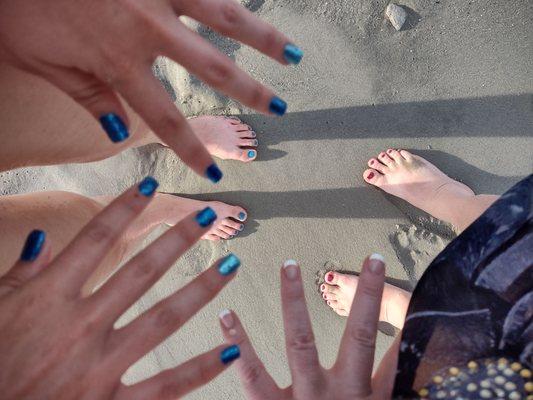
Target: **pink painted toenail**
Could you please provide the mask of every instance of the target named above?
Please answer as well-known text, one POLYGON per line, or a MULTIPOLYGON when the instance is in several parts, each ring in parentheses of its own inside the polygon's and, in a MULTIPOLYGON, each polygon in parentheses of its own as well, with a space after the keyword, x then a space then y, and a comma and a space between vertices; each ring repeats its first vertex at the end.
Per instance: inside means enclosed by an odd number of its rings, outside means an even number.
POLYGON ((376 162, 373 160, 371 160, 370 163, 372 165, 376 162))
POLYGON ((328 274, 326 277, 326 279, 329 283, 330 282, 333 280, 333 276, 332 274, 328 274))
POLYGON ((328 306, 331 304, 330 301, 327 301, 328 306))
POLYGON ((326 299, 327 299, 326 295, 324 294, 323 293, 323 298, 326 299))
POLYGON ((325 289, 325 285, 321 285, 321 291, 324 291, 325 289))
POLYGON ((372 172, 370 172, 367 177, 367 179, 372 179, 374 177, 374 173, 372 172))
POLYGON ((388 149, 388 153, 391 154, 392 152, 391 148, 389 151, 388 149))

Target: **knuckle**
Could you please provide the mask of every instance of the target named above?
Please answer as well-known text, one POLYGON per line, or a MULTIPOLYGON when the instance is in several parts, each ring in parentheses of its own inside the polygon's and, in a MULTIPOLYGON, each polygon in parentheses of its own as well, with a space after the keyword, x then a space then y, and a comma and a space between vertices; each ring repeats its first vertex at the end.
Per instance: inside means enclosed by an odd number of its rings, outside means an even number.
POLYGON ((255 81, 254 84, 251 89, 249 93, 249 99, 250 105, 254 108, 258 108, 263 104, 263 100, 266 96, 266 92, 264 88, 259 84, 255 81))
POLYGON ((219 30, 221 31, 221 33, 226 35, 231 33, 241 26, 242 22, 241 12, 240 7, 236 2, 230 1, 225 1, 221 6, 221 18, 219 30))
POLYGON ((184 321, 179 312, 169 308, 164 307, 156 312, 155 318, 155 326, 159 326, 167 328, 171 328, 176 327, 182 325, 184 321))
POLYGON ((21 276, 17 273, 13 272, 10 273, 0 278, 0 286, 5 287, 11 289, 16 289, 22 286, 24 282, 24 281, 21 276))
POLYGON ((207 66, 205 70, 205 78, 207 83, 215 87, 222 87, 230 81, 233 76, 233 66, 231 65, 231 61, 227 60, 228 61, 216 61, 207 66))
POLYGON ((133 268, 134 272, 135 278, 139 279, 143 279, 148 278, 154 273, 153 265, 154 261, 153 257, 145 252, 140 253, 135 260, 135 267, 133 268))
POLYGON ((89 226, 86 232, 86 236, 91 242, 98 243, 106 242, 110 240, 113 236, 111 227, 102 221, 100 220, 95 222, 90 226, 89 226))
POLYGON ((157 122, 159 129, 163 132, 174 133, 179 130, 183 127, 184 120, 179 114, 176 110, 170 110, 162 113, 157 122))
POLYGON ((375 350, 376 334, 376 330, 366 326, 362 326, 354 329, 350 333, 350 337, 354 344, 360 348, 364 348, 370 350, 375 350))
POLYGON ((294 351, 301 352, 306 352, 315 348, 315 343, 314 336, 312 332, 301 332, 303 333, 298 333, 294 335, 289 339, 288 346, 290 348, 294 351))
POLYGON ((214 279, 209 276, 212 274, 206 274, 199 275, 198 281, 200 289, 205 296, 213 296, 215 292, 217 292, 221 286, 221 280, 217 279, 214 279))
POLYGON ((256 383, 259 379, 262 373, 262 366, 256 362, 248 363, 241 366, 241 373, 243 381, 248 384, 252 384, 256 383))
POLYGON ((277 48, 279 40, 279 36, 277 32, 273 27, 269 26, 262 37, 264 49, 273 50, 277 48))

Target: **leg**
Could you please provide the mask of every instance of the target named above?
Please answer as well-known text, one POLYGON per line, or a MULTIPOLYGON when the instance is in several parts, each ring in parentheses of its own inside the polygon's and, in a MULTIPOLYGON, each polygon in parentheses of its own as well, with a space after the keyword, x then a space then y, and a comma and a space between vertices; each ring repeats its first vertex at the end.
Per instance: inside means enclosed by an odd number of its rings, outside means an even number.
MULTIPOLYGON (((326 283, 322 284, 320 289, 323 297, 331 308, 337 313, 342 316, 348 316, 350 312, 353 300, 357 287, 359 277, 357 275, 345 274, 333 271, 328 271, 325 276, 326 283)), ((411 295, 409 292, 395 286, 389 284, 385 284, 381 306, 380 317, 380 321, 385 321, 402 330, 404 324, 405 318, 411 295)))
MULTIPOLYGON (((94 161, 112 156, 130 147, 136 147, 151 143, 159 143, 159 139, 151 132, 136 114, 127 108, 130 122, 130 138, 122 143, 112 143, 96 121, 83 109, 63 93, 42 79, 14 68, 0 64, 0 111, 2 146, 0 146, 0 171, 26 166, 45 165, 94 161)), ((192 128, 211 153, 215 156, 226 159, 235 159, 243 161, 252 161, 256 156, 257 141, 251 128, 238 120, 222 117, 199 117, 190 120, 192 128)))
MULTIPOLYGON (((104 198, 93 199, 69 192, 44 192, 0 197, 0 234, 2 238, 0 242, 0 276, 4 274, 17 260, 27 234, 32 230, 37 228, 45 231, 53 249, 53 257, 63 250, 81 229, 86 224, 103 209, 110 199, 104 198)), ((209 206, 213 208, 219 217, 205 238, 211 240, 219 240, 232 237, 240 232, 245 227, 242 223, 247 217, 244 209, 218 202, 204 202, 181 198, 173 195, 157 194, 147 210, 130 226, 114 249, 93 275, 86 286, 85 292, 89 292, 106 278, 137 249, 142 240, 155 228, 162 224, 174 225, 186 215, 209 206)))
POLYGON ((363 174, 365 181, 378 187, 386 192, 401 198, 437 218, 452 224, 461 232, 482 214, 500 196, 492 195, 477 195, 467 186, 448 177, 436 167, 423 158, 403 150, 388 149, 387 152, 380 153, 377 158, 370 159, 368 163, 369 168, 363 174))

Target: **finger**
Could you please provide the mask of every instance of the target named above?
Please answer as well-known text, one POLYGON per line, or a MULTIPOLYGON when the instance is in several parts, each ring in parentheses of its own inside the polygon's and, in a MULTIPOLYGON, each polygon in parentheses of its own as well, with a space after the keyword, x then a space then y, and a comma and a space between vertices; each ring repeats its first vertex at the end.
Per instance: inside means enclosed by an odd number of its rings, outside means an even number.
POLYGON ((117 364, 122 365, 126 368, 136 361, 184 324, 219 293, 222 288, 231 281, 240 265, 240 261, 235 255, 230 254, 218 262, 187 285, 166 299, 160 302, 126 326, 113 332, 110 337, 110 344, 117 364))
POLYGON ((162 44, 164 55, 176 61, 193 74, 210 86, 247 106, 267 114, 271 113, 281 115, 285 113, 287 106, 285 102, 279 98, 268 88, 256 81, 236 66, 234 62, 195 32, 194 32, 178 21, 175 35, 162 44), (179 36, 179 41, 174 39, 179 36))
POLYGON ((131 79, 115 82, 116 89, 154 132, 166 145, 174 150, 178 157, 198 174, 207 178, 216 183, 222 178, 222 173, 215 163, 206 149, 191 129, 186 119, 173 104, 169 96, 160 83, 147 68, 131 79))
POLYGON ((223 35, 227 36, 253 47, 283 64, 298 64, 303 56, 303 52, 290 41, 287 37, 272 26, 259 18, 234 0, 196 0, 184 2, 180 0, 173 0, 174 7, 179 14, 186 15, 209 26, 223 35))
POLYGON ((372 380, 372 392, 375 398, 384 399, 391 399, 396 373, 399 354, 399 350, 401 341, 401 333, 400 333, 383 357, 372 380))
POLYGON ((239 319, 235 313, 229 310, 223 310, 219 315, 220 325, 225 339, 228 344, 234 344, 239 346, 241 350, 241 357, 235 364, 239 378, 248 398, 254 399, 259 398, 263 400, 278 400, 282 398, 281 391, 273 379, 266 370, 262 362, 257 355, 239 319))
POLYGON ((111 141, 115 143, 121 142, 129 138, 129 132, 128 128, 129 122, 126 112, 114 90, 107 84, 93 75, 73 69, 52 67, 54 68, 44 69, 44 75, 48 80, 71 97, 93 115, 99 122, 111 141))
POLYGON ((44 231, 38 230, 33 230, 28 236, 24 245, 20 258, 14 266, 4 275, 0 279, 0 295, 3 295, 22 286, 31 279, 38 275, 50 262, 51 254, 51 247, 46 239, 46 235, 44 231))
POLYGON ((196 357, 177 367, 162 372, 151 378, 131 386, 122 386, 118 391, 115 397, 116 400, 173 400, 184 396, 199 387, 204 385, 210 381, 231 365, 232 361, 238 359, 240 355, 240 351, 238 346, 220 346, 208 352, 196 357))
POLYGON ((355 396, 365 397, 371 393, 371 377, 373 366, 378 322, 379 318, 384 280, 385 265, 382 256, 375 254, 365 260, 359 280, 339 352, 339 357, 334 368, 338 369, 340 373, 345 375, 347 383, 355 396))
POLYGON ((167 231, 140 253, 138 254, 125 265, 112 277, 102 287, 89 301, 94 309, 105 319, 113 321, 117 318, 141 297, 143 293, 159 280, 181 255, 193 245, 205 234, 216 219, 215 211, 208 207, 183 219, 176 225, 167 231))
POLYGON ((49 280, 56 286, 61 286, 63 291, 68 295, 75 296, 79 295, 81 287, 118 241, 125 230, 150 202, 158 186, 158 182, 153 177, 147 177, 141 182, 128 190, 112 202, 85 226, 75 238, 57 258, 47 271, 50 275, 49 280))
POLYGON ((286 349, 294 387, 296 392, 305 393, 312 393, 314 388, 322 383, 321 371, 311 323, 306 304, 301 277, 300 269, 295 260, 289 260, 285 262, 281 272, 281 292, 286 342, 286 349))

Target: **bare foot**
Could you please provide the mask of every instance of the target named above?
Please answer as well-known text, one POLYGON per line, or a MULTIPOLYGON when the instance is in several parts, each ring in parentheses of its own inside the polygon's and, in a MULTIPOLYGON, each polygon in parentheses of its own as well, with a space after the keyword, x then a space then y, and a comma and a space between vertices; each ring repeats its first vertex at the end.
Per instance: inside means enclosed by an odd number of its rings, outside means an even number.
POLYGON ((256 158, 258 142, 256 138, 256 134, 250 127, 235 117, 213 116, 200 116, 188 120, 194 132, 207 149, 211 155, 225 160, 230 159, 248 162, 252 161, 256 158))
MULTIPOLYGON (((357 287, 359 277, 355 275, 341 273, 333 271, 328 271, 325 276, 326 283, 322 284, 320 288, 322 296, 329 306, 338 314, 342 316, 349 316, 350 310, 357 287)), ((404 328, 403 327, 409 301, 411 296, 409 292, 395 286, 389 284, 385 284, 381 306, 380 317, 380 321, 384 321, 389 323, 400 329, 404 328)))
POLYGON ((238 206, 234 206, 224 203, 214 201, 216 202, 207 202, 204 206, 210 207, 214 210, 218 217, 210 231, 201 238, 213 241, 217 241, 225 239, 232 239, 244 229, 244 223, 247 218, 247 214, 245 210, 238 206))
POLYGON ((474 192, 467 186, 450 178, 428 161, 405 150, 389 149, 385 152, 381 152, 377 158, 371 158, 368 162, 369 169, 364 172, 363 177, 366 182, 378 187, 386 192, 401 198, 437 218, 451 223, 461 229, 464 219, 457 208, 475 197, 474 192))

